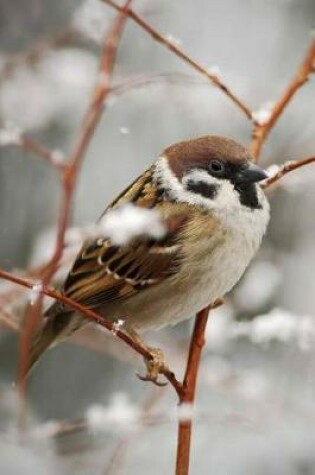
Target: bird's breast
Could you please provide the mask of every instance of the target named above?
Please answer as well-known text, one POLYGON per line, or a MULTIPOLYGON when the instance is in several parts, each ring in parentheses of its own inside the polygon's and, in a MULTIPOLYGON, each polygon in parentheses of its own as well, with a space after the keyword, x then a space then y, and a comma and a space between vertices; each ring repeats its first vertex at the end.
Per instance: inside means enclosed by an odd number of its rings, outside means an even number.
POLYGON ((241 220, 239 225, 235 222, 228 226, 216 217, 203 214, 192 220, 183 237, 183 260, 177 272, 165 281, 149 289, 132 303, 133 323, 138 331, 145 331, 176 323, 192 316, 218 298, 223 296, 232 289, 241 277, 259 246, 268 221, 267 215, 264 210, 257 210, 253 212, 245 212, 244 216, 236 216, 236 220, 241 220))

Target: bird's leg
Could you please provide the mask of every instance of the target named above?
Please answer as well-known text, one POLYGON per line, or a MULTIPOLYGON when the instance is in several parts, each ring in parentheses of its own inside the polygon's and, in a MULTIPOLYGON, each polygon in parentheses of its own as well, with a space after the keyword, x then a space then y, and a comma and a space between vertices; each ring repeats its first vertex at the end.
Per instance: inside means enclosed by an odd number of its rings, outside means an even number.
POLYGON ((167 385, 167 382, 158 381, 158 377, 161 373, 167 366, 164 355, 161 349, 151 347, 145 344, 137 332, 133 329, 128 328, 128 333, 137 344, 150 353, 151 357, 150 359, 144 358, 145 363, 147 370, 146 376, 139 375, 137 372, 137 377, 143 381, 150 381, 158 386, 163 386, 167 385))

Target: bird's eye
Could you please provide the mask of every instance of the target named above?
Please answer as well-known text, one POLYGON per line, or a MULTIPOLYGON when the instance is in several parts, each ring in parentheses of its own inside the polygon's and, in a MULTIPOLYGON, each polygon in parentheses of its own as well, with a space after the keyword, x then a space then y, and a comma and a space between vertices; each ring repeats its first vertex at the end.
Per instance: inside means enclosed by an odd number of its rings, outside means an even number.
POLYGON ((223 163, 219 160, 211 160, 209 164, 209 170, 214 174, 219 175, 223 173, 224 171, 224 167, 223 163))

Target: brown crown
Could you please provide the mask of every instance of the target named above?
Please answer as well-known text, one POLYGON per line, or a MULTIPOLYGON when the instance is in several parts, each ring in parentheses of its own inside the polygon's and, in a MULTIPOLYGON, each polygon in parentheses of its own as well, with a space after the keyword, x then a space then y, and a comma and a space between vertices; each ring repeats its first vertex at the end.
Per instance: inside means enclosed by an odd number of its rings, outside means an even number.
POLYGON ((182 178, 182 177, 187 169, 194 166, 201 167, 206 167, 211 159, 219 159, 223 161, 242 164, 241 163, 252 159, 248 150, 234 140, 228 138, 217 136, 207 136, 185 141, 172 145, 165 149, 163 155, 168 158, 171 169, 178 178, 182 178))

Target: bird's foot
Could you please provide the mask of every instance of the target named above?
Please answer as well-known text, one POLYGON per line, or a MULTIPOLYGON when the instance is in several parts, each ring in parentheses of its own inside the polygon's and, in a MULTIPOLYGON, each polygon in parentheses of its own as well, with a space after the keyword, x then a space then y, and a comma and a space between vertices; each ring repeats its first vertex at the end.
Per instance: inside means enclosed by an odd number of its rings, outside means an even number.
POLYGON ((164 355, 161 349, 157 348, 153 348, 147 347, 148 351, 150 352, 151 358, 149 359, 145 359, 146 369, 147 367, 147 372, 145 376, 140 375, 137 373, 138 378, 143 381, 149 381, 159 387, 166 386, 168 382, 158 381, 159 376, 167 367, 164 355))

